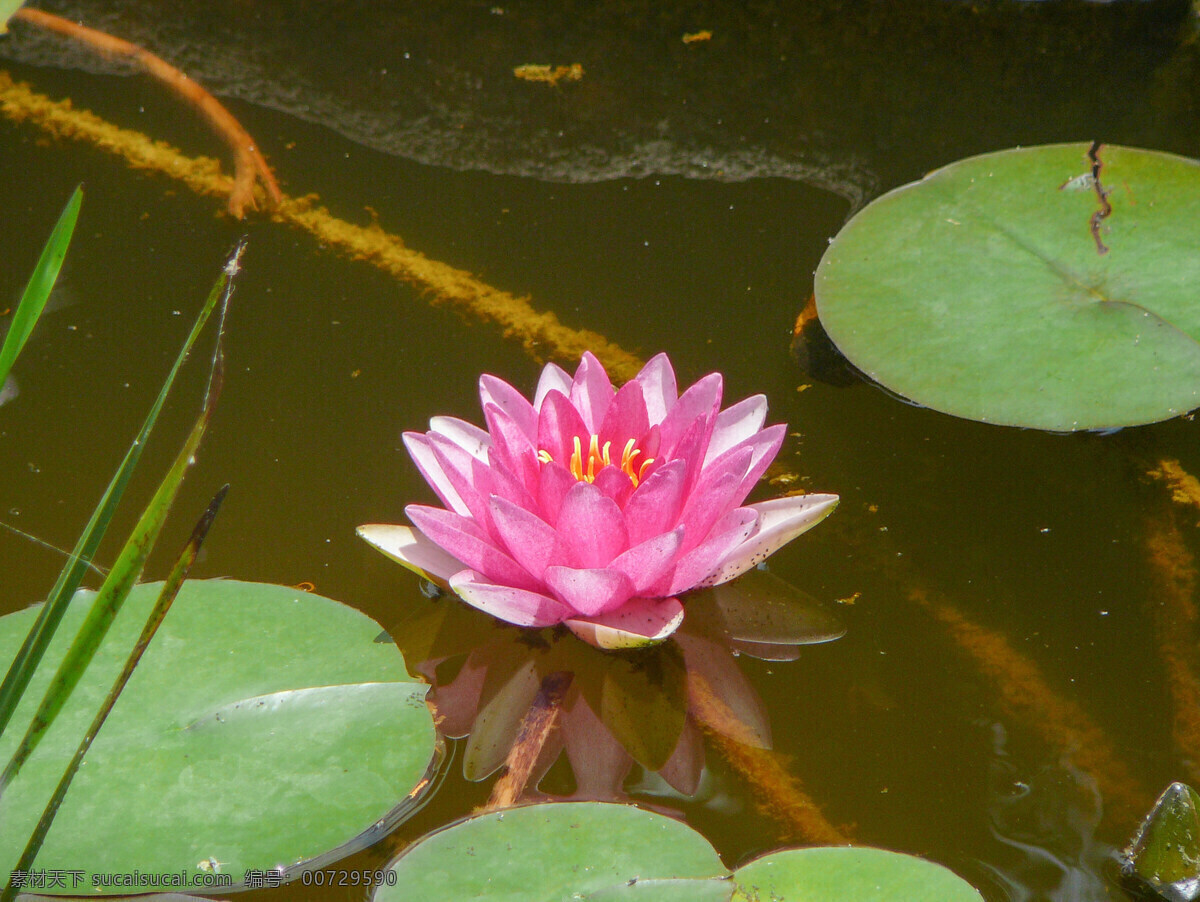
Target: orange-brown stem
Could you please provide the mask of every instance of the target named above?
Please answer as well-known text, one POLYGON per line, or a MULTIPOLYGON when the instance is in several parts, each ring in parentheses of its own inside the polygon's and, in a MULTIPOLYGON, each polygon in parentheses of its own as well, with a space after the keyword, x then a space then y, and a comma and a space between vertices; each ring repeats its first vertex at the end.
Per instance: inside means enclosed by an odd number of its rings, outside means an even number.
POLYGON ((496 783, 485 809, 490 810, 510 807, 516 804, 525 790, 542 750, 558 723, 566 693, 573 679, 572 672, 559 671, 545 676, 533 702, 523 718, 517 737, 506 759, 507 771, 496 783))
POLYGON ((1105 820, 1116 829, 1128 830, 1129 825, 1136 823, 1153 799, 1138 783, 1101 729, 1078 704, 1052 690, 1034 661, 1017 651, 1004 636, 973 622, 947 601, 920 587, 910 584, 907 593, 909 598, 927 611, 946 628, 956 643, 994 687, 1001 704, 1011 715, 1034 731, 1050 746, 1070 758, 1077 765, 1095 778, 1105 801, 1105 820))
POLYGON ((778 754, 740 741, 736 737, 745 733, 746 728, 699 674, 692 672, 688 676, 689 712, 708 739, 737 773, 744 779, 754 795, 756 808, 779 825, 781 841, 790 842, 800 841, 816 845, 844 845, 851 843, 851 838, 827 819, 817 804, 804 790, 798 778, 788 771, 778 754))
MULTIPOLYGON (((375 225, 361 226, 336 217, 309 197, 286 197, 272 215, 275 221, 306 232, 323 245, 421 289, 431 304, 449 304, 472 318, 496 324, 507 337, 516 339, 533 359, 540 361, 550 358, 566 362, 577 360, 585 350, 593 351, 616 381, 633 379, 645 361, 592 330, 575 329, 560 321, 554 311, 534 309, 528 297, 519 297, 485 283, 468 273, 407 247, 401 238, 375 225)), ((75 109, 68 100, 55 100, 31 90, 27 84, 14 82, 6 72, 0 70, 0 114, 14 122, 30 122, 58 139, 81 141, 122 158, 132 168, 150 170, 177 180, 200 196, 227 196, 231 189, 231 177, 222 173, 216 160, 208 157, 189 157, 164 142, 152 140, 140 132, 121 128, 86 110, 75 109)))
POLYGON ((1147 517, 1144 542, 1151 571, 1150 583, 1152 594, 1149 600, 1151 616, 1171 698, 1173 739, 1188 779, 1194 785, 1200 782, 1200 769, 1196 764, 1200 749, 1200 684, 1196 671, 1196 634, 1197 612, 1195 597, 1198 575, 1194 557, 1184 540, 1172 511, 1168 510, 1163 516, 1147 517))
POLYGON ((13 18, 76 40, 102 53, 130 59, 151 75, 168 86, 186 101, 196 107, 231 148, 234 155, 235 175, 228 203, 228 210, 240 220, 246 208, 255 209, 258 205, 254 191, 256 177, 262 180, 270 207, 278 206, 282 200, 282 195, 266 161, 248 132, 210 93, 184 73, 156 55, 135 44, 38 9, 23 7, 14 14, 13 18))

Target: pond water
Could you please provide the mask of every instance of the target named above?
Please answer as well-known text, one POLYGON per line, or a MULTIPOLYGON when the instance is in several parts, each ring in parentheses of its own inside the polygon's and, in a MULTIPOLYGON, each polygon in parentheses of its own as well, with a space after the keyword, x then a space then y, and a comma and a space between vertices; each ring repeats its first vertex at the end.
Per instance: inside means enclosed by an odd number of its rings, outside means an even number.
MULTIPOLYGON (((829 820, 860 842, 919 854, 952 867, 994 900, 1126 899, 1109 881, 1113 855, 1170 780, 1198 781, 1183 676, 1194 650, 1196 516, 1147 473, 1165 458, 1200 473, 1194 423, 1186 418, 1109 435, 1057 435, 971 423, 905 404, 868 385, 833 386, 804 371, 790 351, 791 331, 829 238, 871 197, 961 157, 1020 144, 1095 140, 1198 154, 1200 61, 1188 2, 821 4, 326 3, 220 2, 168 10, 144 1, 41 5, 145 44, 211 85, 255 138, 290 196, 315 193, 334 216, 399 235, 408 246, 643 358, 667 350, 685 384, 720 370, 729 402, 762 391, 791 434, 779 459, 808 489, 842 496, 835 515, 772 558, 771 571, 834 608, 849 632, 788 662, 738 661, 766 706, 777 751, 829 820), (581 63, 584 77, 553 86, 514 78, 514 65, 581 63)), ((237 223, 216 200, 89 145, 50 138, 35 124, 0 117, 0 309, 16 298, 61 205, 79 181, 87 193, 54 312, 42 323, 15 371, 21 392, 0 413, 0 520, 48 543, 69 548, 137 427, 228 250, 241 234, 250 240, 227 330, 227 389, 176 510, 196 513, 222 482, 233 486, 195 574, 300 584, 359 608, 392 631, 421 599, 416 580, 354 536, 358 523, 402 521, 404 504, 432 499, 399 439, 441 413, 479 422, 476 377, 486 371, 532 391, 544 352, 520 336, 291 226, 256 213, 237 223)), ((18 26, 0 41, 0 66, 36 90, 196 154, 221 155, 217 140, 161 86, 18 26)), ((631 798, 677 810, 733 865, 777 845, 802 842, 760 806, 739 771, 712 748, 702 793, 690 802, 650 793, 634 768, 631 798)), ((390 838, 344 863, 373 870, 404 844, 483 805, 492 784, 467 782, 456 759, 429 804, 390 838)), ((58 553, 0 531, 4 613, 43 597, 62 563, 58 553)), ((198 408, 203 373, 186 371, 132 489, 144 497, 198 408)), ((283 890, 264 898, 358 899, 362 891, 283 890)), ((190 513, 173 520, 159 548, 173 552, 189 530, 190 513)), ((147 575, 163 576, 166 553, 152 557, 147 575)))

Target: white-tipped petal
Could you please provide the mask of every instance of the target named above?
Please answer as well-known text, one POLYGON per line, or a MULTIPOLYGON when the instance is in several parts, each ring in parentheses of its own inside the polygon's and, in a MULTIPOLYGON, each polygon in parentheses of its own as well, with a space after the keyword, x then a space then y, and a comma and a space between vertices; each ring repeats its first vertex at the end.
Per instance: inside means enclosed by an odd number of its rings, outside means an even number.
POLYGON ((368 524, 357 527, 357 534, 386 555, 419 575, 447 589, 450 577, 464 568, 462 563, 444 551, 416 529, 406 526, 387 524, 368 524))
POLYGON ((705 466, 736 445, 761 431, 767 411, 767 400, 765 395, 759 394, 747 398, 719 413, 717 417, 704 460, 705 466))
POLYGON ((722 561, 697 587, 718 585, 733 579, 760 563, 781 547, 817 524, 833 511, 839 500, 838 495, 824 494, 805 494, 774 499, 746 506, 759 514, 759 528, 743 542, 727 553, 722 561))
POLYGON ((536 389, 533 404, 534 409, 540 412, 545 397, 551 390, 556 390, 569 397, 573 378, 555 363, 548 363, 544 368, 541 374, 536 389))
POLYGON ((426 480, 447 508, 460 515, 469 516, 470 510, 454 487, 450 479, 443 470, 433 451, 431 442, 427 435, 413 432, 405 432, 401 438, 414 462, 426 480))
POLYGON ((683 621, 684 609, 678 598, 633 598, 617 611, 586 619, 570 619, 563 621, 578 638, 598 648, 609 650, 642 647, 661 643, 673 634, 683 621))
POLYGON ((436 416, 430 419, 430 430, 447 438, 475 458, 485 463, 487 462, 487 450, 491 445, 491 438, 487 432, 471 423, 456 417, 444 416, 436 416))

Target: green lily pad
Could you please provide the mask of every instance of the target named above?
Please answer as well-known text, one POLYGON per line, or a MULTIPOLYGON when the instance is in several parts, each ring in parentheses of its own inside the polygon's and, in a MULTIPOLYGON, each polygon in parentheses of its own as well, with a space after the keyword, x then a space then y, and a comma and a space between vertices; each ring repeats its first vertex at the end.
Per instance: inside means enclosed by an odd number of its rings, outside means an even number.
POLYGON ((730 874, 706 839, 679 821, 628 805, 591 802, 537 804, 473 817, 429 835, 404 851, 391 865, 388 880, 377 889, 373 902, 420 899, 424 902, 457 902, 461 899, 485 899, 489 902, 558 902, 565 899, 671 902, 677 900, 764 902, 876 902, 919 899, 923 902, 982 902, 978 892, 945 868, 918 858, 876 849, 853 847, 789 850, 768 854, 730 874))
POLYGON ((916 403, 965 418, 1059 431, 1113 428, 1163 420, 1200 406, 1200 247, 1196 240, 1200 209, 1200 163, 1174 155, 1112 145, 1064 144, 1002 151, 959 161, 879 198, 855 216, 831 243, 816 273, 815 291, 821 323, 840 350, 870 378, 916 403))
MULTIPOLYGON (((291 869, 328 861, 372 841, 416 809, 439 754, 435 731, 424 697, 428 687, 409 678, 396 646, 376 641, 381 628, 365 615, 331 600, 282 586, 214 580, 187 582, 82 765, 36 861, 35 869, 77 871, 90 894, 93 874, 189 875, 207 881, 216 872, 240 884, 247 870, 291 869)), ((8 874, 88 723, 122 664, 157 593, 157 583, 136 587, 77 689, 33 757, 0 798, 0 872, 8 874)), ((61 627, 0 745, 0 760, 7 760, 94 593, 81 591, 72 601, 61 627)), ((12 658, 37 612, 32 608, 0 618, 0 662, 12 658)))
POLYGON ((777 902, 896 902, 900 900, 920 900, 924 902, 982 902, 982 896, 971 886, 946 868, 920 858, 869 847, 833 847, 787 850, 764 856, 740 868, 733 876, 738 887, 733 899, 743 902, 768 899, 777 902))
MULTIPOLYGON (((709 842, 681 822, 627 805, 583 802, 535 805, 476 816, 432 834, 410 847, 391 865, 396 874, 394 885, 383 885, 376 891, 375 902, 396 902, 419 899, 423 902, 457 902, 464 899, 486 899, 492 902, 557 902, 566 898, 586 899, 599 892, 613 898, 643 880, 692 881, 726 877, 728 873, 709 842)), ((656 898, 643 892, 639 898, 656 898)))

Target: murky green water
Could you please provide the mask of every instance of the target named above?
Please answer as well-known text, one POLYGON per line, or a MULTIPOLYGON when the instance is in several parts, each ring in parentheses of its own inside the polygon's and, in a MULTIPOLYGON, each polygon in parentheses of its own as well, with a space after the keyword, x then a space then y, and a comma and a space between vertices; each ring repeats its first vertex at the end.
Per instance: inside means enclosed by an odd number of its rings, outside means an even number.
MULTIPOLYGON (((865 11, 838 4, 713 4, 676 10, 638 4, 373 4, 209 4, 192 22, 146 3, 46 5, 148 44, 223 90, 293 196, 315 191, 335 215, 400 234, 407 244, 645 356, 668 350, 684 383, 720 369, 730 401, 761 390, 793 434, 780 457, 814 488, 843 496, 835 516, 772 559, 772 571, 829 603, 839 598, 848 636, 787 663, 740 661, 769 710, 776 747, 834 824, 850 826, 857 841, 925 855, 956 869, 994 899, 1124 899, 1101 875, 1136 823, 1089 761, 1099 735, 1126 770, 1123 793, 1146 808, 1171 779, 1194 779, 1193 750, 1175 748, 1172 700, 1154 623, 1163 588, 1146 546, 1154 524, 1174 524, 1185 551, 1196 550, 1196 512, 1170 508, 1166 490, 1146 477, 1146 462, 1169 456, 1200 472, 1194 423, 1181 420, 1109 436, 1058 436, 972 424, 904 404, 870 387, 832 388, 801 371, 788 351, 792 323, 812 288, 812 269, 855 203, 962 156, 1017 144, 1093 139, 1199 154, 1197 55, 1184 3, 926 3, 865 11), (913 600, 919 590, 1006 642, 1060 701, 1086 713, 1098 732, 1062 738, 1060 708, 1023 705, 1014 677, 913 600), (582 62, 584 80, 554 87, 516 82, 513 64, 582 62), (684 46, 681 34, 711 28, 713 40, 684 46)), ((475 380, 485 370, 530 390, 540 366, 494 326, 429 303, 424 293, 259 216, 237 224, 213 201, 84 146, 47 140, 36 127, 0 120, 0 309, 16 296, 63 201, 80 180, 88 193, 63 282, 66 305, 43 322, 16 370, 22 394, 0 414, 0 519, 47 542, 70 547, 138 424, 229 247, 244 232, 250 244, 229 325, 227 392, 177 509, 196 512, 222 482, 233 486, 198 573, 315 586, 393 627, 418 597, 415 581, 353 536, 357 523, 401 520, 404 503, 429 497, 399 438, 439 413, 479 421, 475 380)), ((217 142, 165 92, 141 79, 52 65, 55 49, 18 35, 0 40, 13 77, 194 153, 218 154, 217 142)), ((734 864, 780 843, 777 823, 757 810, 742 778, 710 750, 710 783, 702 800, 675 806, 734 864)), ((358 854, 348 866, 375 868, 395 847, 482 805, 491 785, 465 783, 455 761, 439 794, 384 847, 358 854)), ((62 562, 56 554, 0 532, 5 611, 42 598, 62 562)), ((199 403, 200 368, 187 373, 146 456, 140 491, 165 467, 199 403)), ((188 528, 179 516, 160 547, 173 552, 188 528)))

